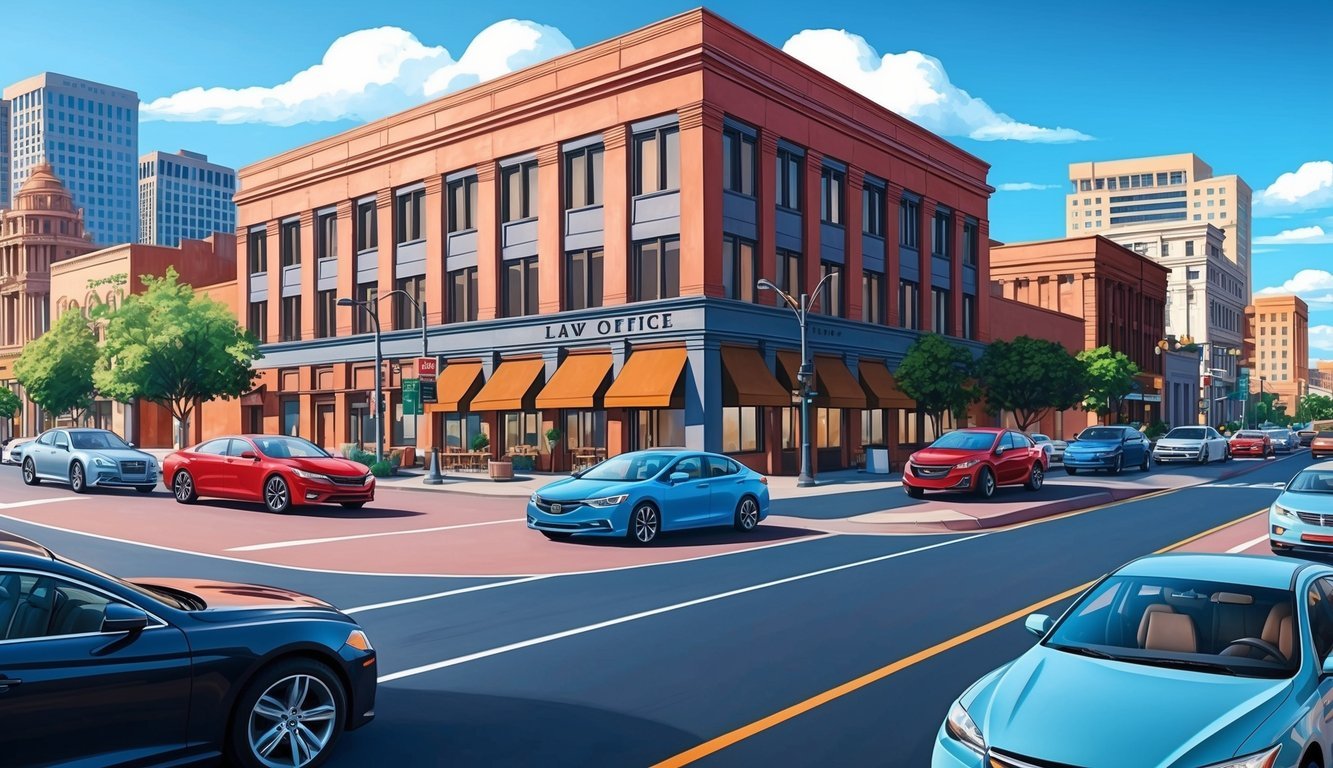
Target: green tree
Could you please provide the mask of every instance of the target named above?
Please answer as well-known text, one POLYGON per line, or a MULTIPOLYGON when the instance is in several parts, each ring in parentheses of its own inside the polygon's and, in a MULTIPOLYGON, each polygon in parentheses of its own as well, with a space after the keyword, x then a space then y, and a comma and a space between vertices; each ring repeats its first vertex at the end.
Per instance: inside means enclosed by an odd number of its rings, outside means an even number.
POLYGON ((59 317, 51 329, 26 345, 14 367, 15 377, 23 387, 29 399, 54 416, 70 414, 76 417, 91 403, 94 387, 93 371, 98 358, 97 341, 87 319, 80 311, 68 311, 59 317))
POLYGON ((1293 421, 1286 415, 1286 406, 1277 402, 1278 397, 1275 393, 1265 392, 1257 397, 1253 407, 1255 424, 1261 424, 1270 423, 1285 427, 1293 421))
POLYGON ((1138 367, 1123 353, 1113 351, 1108 345, 1079 352, 1076 358, 1085 365, 1087 389, 1083 402, 1083 409, 1095 412, 1104 418, 1112 414, 1118 414, 1123 399, 1134 390, 1134 378, 1139 372, 1138 367))
POLYGON ((1019 428, 1025 431, 1033 424, 1041 421, 1049 411, 1070 409, 1081 403, 1087 391, 1086 372, 1082 363, 1057 342, 1021 336, 1011 341, 994 341, 986 349, 977 363, 976 370, 978 384, 992 412, 1011 411, 1019 428))
POLYGON ((1295 417, 1297 421, 1303 423, 1312 421, 1333 419, 1333 397, 1311 393, 1302 397, 1298 403, 1295 417))
POLYGON ((977 400, 977 394, 968 384, 974 363, 972 353, 964 347, 950 343, 938 334, 925 334, 912 344, 895 373, 895 377, 900 389, 916 402, 918 408, 931 418, 935 428, 935 434, 939 434, 943 415, 949 411, 957 418, 964 418, 968 405, 977 400))
POLYGON ((13 418, 18 412, 21 407, 21 401, 17 394, 8 387, 0 387, 0 420, 8 420, 13 418))
POLYGON ((180 445, 188 443, 190 416, 199 404, 219 398, 239 397, 253 386, 252 362, 259 356, 257 340, 241 327, 225 305, 201 294, 197 296, 190 285, 178 282, 178 273, 170 267, 164 277, 143 276, 144 293, 128 295, 118 309, 107 314, 106 337, 94 376, 99 391, 124 402, 137 398, 168 408, 178 423, 180 445))

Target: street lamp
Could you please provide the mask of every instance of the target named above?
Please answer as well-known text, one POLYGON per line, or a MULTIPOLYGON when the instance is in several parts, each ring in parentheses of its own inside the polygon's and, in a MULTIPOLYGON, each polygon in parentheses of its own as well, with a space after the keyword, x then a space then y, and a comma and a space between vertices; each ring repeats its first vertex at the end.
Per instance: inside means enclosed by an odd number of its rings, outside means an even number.
MULTIPOLYGON (((374 303, 344 297, 337 300, 337 306, 356 307, 366 312, 373 324, 375 349, 375 388, 373 409, 375 421, 375 452, 376 464, 383 460, 384 429, 383 424, 384 416, 382 374, 382 355, 381 328, 378 316, 378 302, 389 296, 400 294, 412 304, 420 316, 421 327, 422 357, 427 356, 427 334, 425 301, 418 302, 404 290, 396 289, 379 296, 374 303)), ((416 416, 414 412, 414 427, 417 427, 416 416)))
MULTIPOLYGON (((816 484, 810 473, 811 457, 809 403, 813 393, 810 388, 812 373, 808 360, 806 336, 806 324, 808 312, 814 306, 807 293, 801 293, 798 300, 764 277, 756 282, 760 290, 770 290, 778 294, 793 312, 797 319, 800 331, 800 355, 801 361, 797 374, 801 398, 801 441, 800 468, 797 483, 797 487, 809 487, 816 484)), ((824 283, 839 273, 829 272, 817 284, 814 291, 815 301, 817 301, 824 283)))

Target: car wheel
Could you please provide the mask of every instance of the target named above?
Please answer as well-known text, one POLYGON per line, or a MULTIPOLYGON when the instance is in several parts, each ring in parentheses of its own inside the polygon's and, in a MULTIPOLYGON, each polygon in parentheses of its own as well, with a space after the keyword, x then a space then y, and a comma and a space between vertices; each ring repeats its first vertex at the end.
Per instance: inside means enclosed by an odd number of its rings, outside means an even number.
POLYGON ((1044 470, 1040 463, 1035 463, 1032 468, 1028 480, 1025 485, 1025 488, 1030 491, 1039 491, 1044 483, 1044 470))
POLYGON ((550 540, 555 541, 564 541, 569 539, 572 534, 563 532, 541 531, 544 536, 550 540))
POLYGON ((1145 451, 1142 461, 1140 465, 1140 470, 1145 472, 1151 470, 1151 454, 1145 451))
POLYGON ((1078 475, 1078 468, 1065 465, 1065 470, 1066 474, 1071 475, 1078 475))
POLYGON ((1206 443, 1200 450, 1197 461, 1198 464, 1203 465, 1208 464, 1210 459, 1209 452, 1206 443))
POLYGON ((355 502, 344 502, 340 503, 342 507, 346 509, 357 510, 363 508, 367 502, 361 501, 355 502))
POLYGON ((31 458, 24 458, 22 466, 22 477, 25 484, 31 486, 35 486, 41 484, 41 479, 36 475, 34 463, 31 458))
POLYGON ((1230 449, 1229 444, 1225 446, 1224 445, 1223 462, 1229 462, 1232 458, 1232 454, 1230 449))
POLYGON ((279 514, 288 512, 292 505, 289 485, 280 475, 274 475, 265 480, 264 491, 264 502, 268 511, 279 514))
POLYGON ((316 768, 327 760, 346 720, 346 693, 337 675, 323 663, 308 659, 293 659, 260 671, 239 697, 232 715, 229 745, 233 761, 246 768, 316 768))
POLYGON ((172 484, 172 489, 173 495, 177 502, 183 504, 193 503, 198 497, 192 477, 188 471, 184 470, 179 470, 174 476, 172 484))
POLYGON ((1123 469, 1123 454, 1120 454, 1115 457, 1114 465, 1108 469, 1108 473, 1112 475, 1119 475, 1123 469))
POLYGON ((924 489, 904 484, 904 489, 907 495, 912 498, 919 499, 924 497, 924 489))
POLYGON ((733 525, 736 531, 748 532, 752 531, 757 527, 759 520, 759 508, 756 501, 751 497, 746 496, 740 501, 735 512, 733 525))
POLYGON ((75 461, 70 465, 69 476, 69 482, 71 489, 76 493, 81 494, 87 492, 86 478, 85 471, 80 461, 75 461))
POLYGON ((660 512, 650 503, 642 503, 634 509, 631 515, 627 532, 630 539, 636 544, 645 545, 652 543, 660 532, 661 524, 660 512))
POLYGON ((988 499, 993 496, 996 487, 994 474, 988 467, 984 467, 978 472, 977 479, 977 484, 974 490, 975 495, 983 499, 988 499))

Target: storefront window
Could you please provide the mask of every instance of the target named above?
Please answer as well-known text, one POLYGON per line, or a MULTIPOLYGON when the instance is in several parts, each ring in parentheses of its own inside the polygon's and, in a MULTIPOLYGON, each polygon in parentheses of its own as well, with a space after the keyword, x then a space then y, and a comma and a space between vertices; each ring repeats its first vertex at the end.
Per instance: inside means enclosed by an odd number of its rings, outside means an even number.
POLYGON ((645 410, 636 411, 634 450, 641 450, 658 447, 681 447, 685 445, 684 411, 680 409, 645 410))
POLYGON ((521 446, 532 446, 537 448, 540 444, 539 439, 541 420, 539 412, 508 412, 501 414, 501 436, 503 441, 500 447, 501 453, 508 453, 521 446))
POLYGON ((403 445, 416 444, 416 425, 418 417, 409 414, 404 417, 401 394, 393 405, 393 420, 390 441, 391 445, 403 445))
POLYGON ((563 438, 568 449, 589 448, 605 448, 607 443, 607 420, 605 411, 580 410, 576 411, 565 411, 565 428, 563 438))
POLYGON ((284 398, 281 403, 282 423, 282 434, 289 436, 299 436, 299 427, 300 405, 298 398, 284 398))
POLYGON ((722 425, 723 453, 733 453, 758 451, 761 443, 761 410, 756 407, 724 407, 722 425))
POLYGON ((782 409, 782 437, 781 448, 785 450, 792 450, 797 448, 800 420, 800 408, 793 406, 782 409))
POLYGON ((444 447, 465 450, 471 450, 471 441, 473 436, 482 432, 481 418, 480 414, 467 414, 451 413, 444 416, 444 447))
POLYGON ((842 409, 823 408, 817 409, 813 438, 817 440, 816 444, 818 448, 832 448, 841 446, 842 409))
POLYGON ((878 444, 887 444, 885 412, 883 409, 869 409, 861 411, 861 445, 878 444))

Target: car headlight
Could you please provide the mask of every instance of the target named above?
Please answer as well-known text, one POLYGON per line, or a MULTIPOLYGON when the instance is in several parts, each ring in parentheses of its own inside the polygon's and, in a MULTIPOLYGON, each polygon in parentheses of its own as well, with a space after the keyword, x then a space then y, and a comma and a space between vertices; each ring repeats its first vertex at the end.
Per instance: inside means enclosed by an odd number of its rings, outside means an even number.
POLYGON ((322 482, 331 482, 326 475, 311 472, 296 468, 292 468, 291 471, 296 476, 306 480, 322 482))
POLYGON ((628 498, 628 494, 621 494, 602 498, 587 500, 586 505, 597 508, 603 508, 612 507, 621 504, 628 498))
POLYGON ((365 632, 360 629, 355 629, 350 632, 345 645, 367 652, 373 650, 373 648, 365 632))
POLYGON ((945 723, 945 731, 951 738, 980 755, 984 755, 986 751, 986 743, 982 733, 960 702, 956 700, 952 705, 948 713, 945 723))
POLYGON ((114 467, 116 466, 115 462, 100 456, 95 456, 93 459, 93 464, 98 467, 114 467))
POLYGON ((1281 746, 1277 745, 1266 750, 1256 753, 1207 766, 1204 768, 1271 768, 1275 765, 1281 746))
POLYGON ((1297 518, 1293 512, 1275 503, 1271 506, 1271 510, 1276 516, 1295 521, 1297 518))
POLYGON ((529 503, 534 505, 538 504, 539 500, 539 495, 535 492, 530 496, 529 503))
POLYGON ((968 469, 973 467, 980 463, 980 459, 973 459, 956 464, 954 468, 962 470, 968 469))

